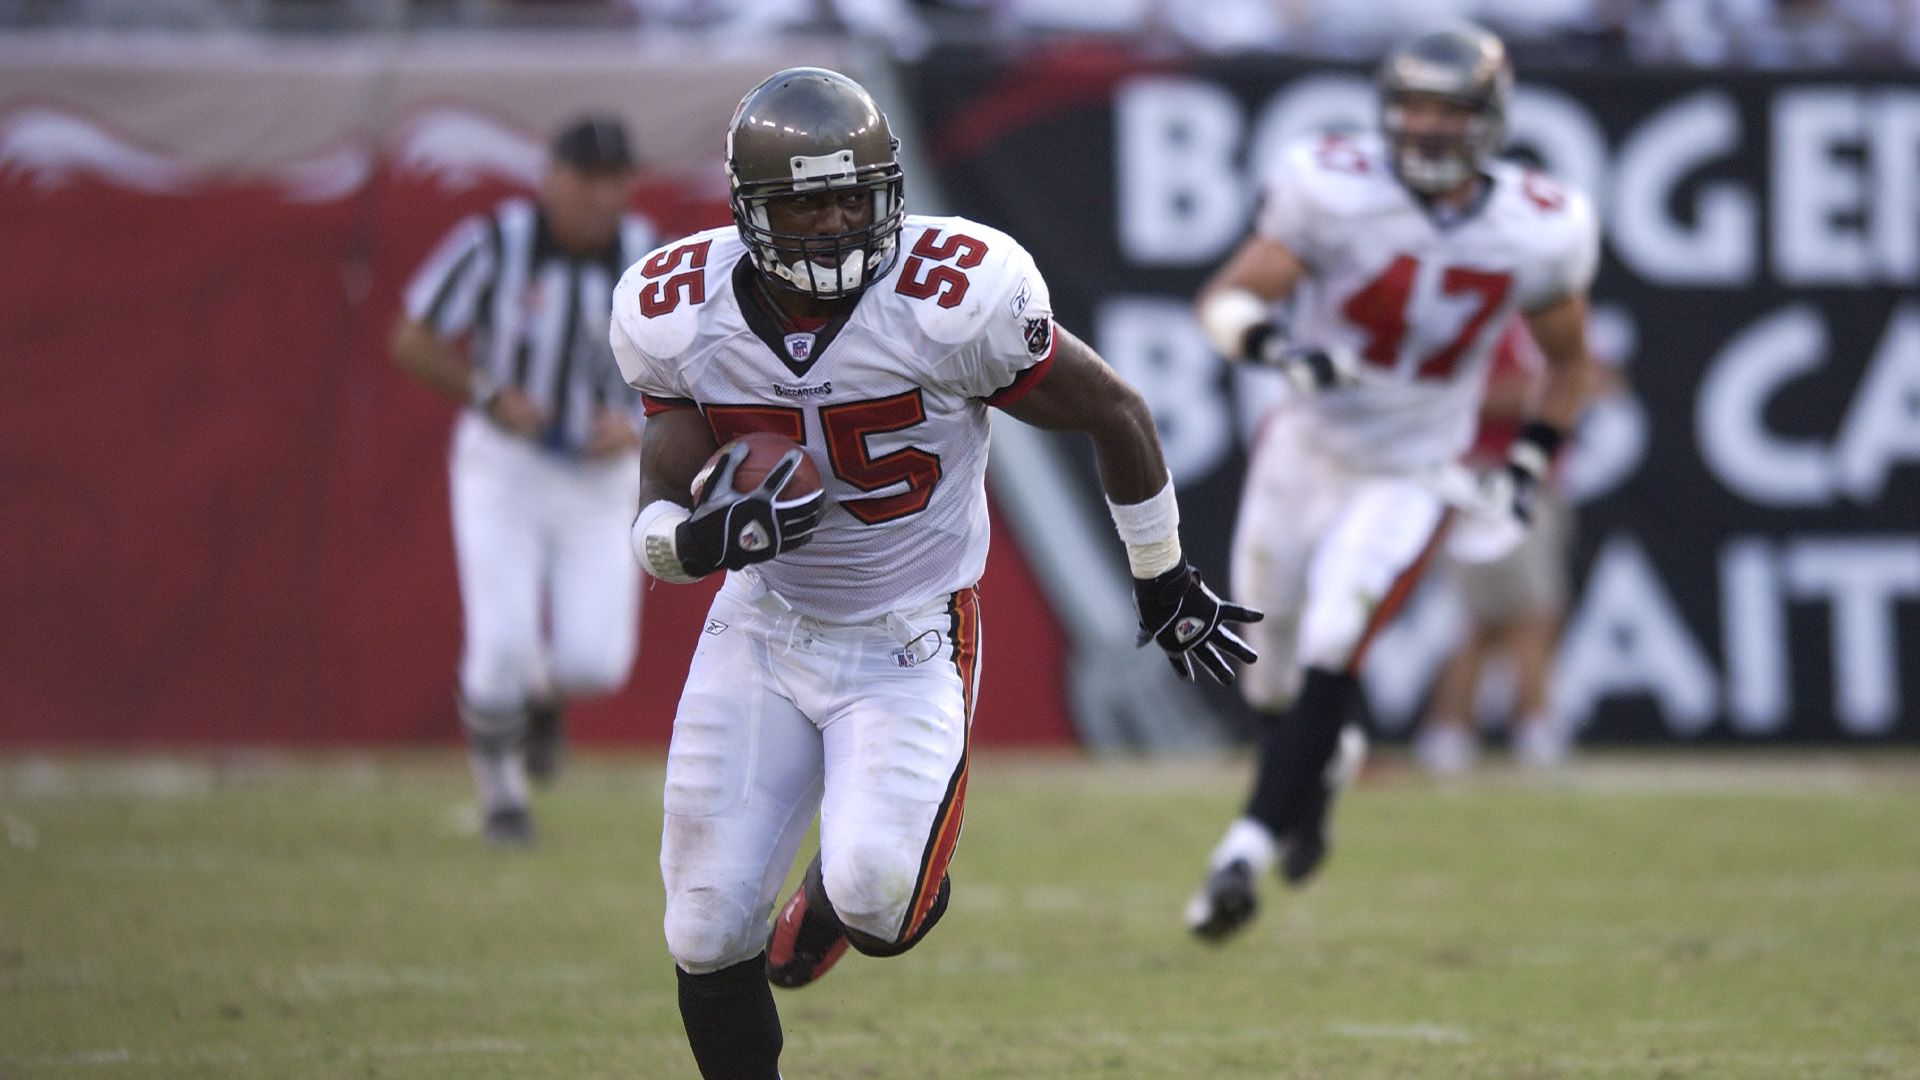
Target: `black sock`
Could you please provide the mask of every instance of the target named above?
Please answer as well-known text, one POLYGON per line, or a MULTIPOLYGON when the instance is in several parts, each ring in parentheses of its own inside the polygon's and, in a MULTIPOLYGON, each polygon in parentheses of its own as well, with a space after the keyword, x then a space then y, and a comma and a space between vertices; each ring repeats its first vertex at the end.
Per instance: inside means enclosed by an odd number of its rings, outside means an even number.
POLYGON ((1339 733, 1360 690, 1357 677, 1315 668, 1306 669, 1301 692, 1292 709, 1264 730, 1257 779, 1245 814, 1265 824, 1279 838, 1302 828, 1317 828, 1325 812, 1328 794, 1324 776, 1338 746, 1339 733))
POLYGON ((702 1077, 706 1080, 779 1080, 778 1061, 783 1044, 780 1022, 766 974, 764 953, 750 960, 704 975, 694 975, 677 968, 679 1005, 688 1040, 702 1077))

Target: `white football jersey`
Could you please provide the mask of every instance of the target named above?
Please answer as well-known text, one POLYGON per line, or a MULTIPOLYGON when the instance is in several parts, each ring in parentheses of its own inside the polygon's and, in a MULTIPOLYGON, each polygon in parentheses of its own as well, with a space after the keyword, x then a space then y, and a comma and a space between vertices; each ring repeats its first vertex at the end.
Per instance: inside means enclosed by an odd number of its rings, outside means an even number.
POLYGON ((774 431, 804 444, 819 469, 830 504, 810 544, 753 568, 773 590, 802 613, 833 622, 859 621, 917 606, 975 583, 984 569, 989 537, 985 489, 990 404, 1007 404, 1039 380, 1052 355, 1054 335, 1048 291, 1026 250, 1006 234, 965 219, 909 216, 899 237, 900 256, 847 313, 814 332, 789 332, 747 290, 761 287, 735 228, 708 230, 662 248, 628 269, 614 291, 610 340, 625 379, 641 392, 649 410, 698 406, 719 442, 752 430, 774 431))
POLYGON ((1299 257, 1310 272, 1295 303, 1291 336, 1302 345, 1347 345, 1361 360, 1362 382, 1353 388, 1320 394, 1303 403, 1319 445, 1351 466, 1364 469, 1418 469, 1453 460, 1467 448, 1474 430, 1489 356, 1513 312, 1532 313, 1588 288, 1596 268, 1599 241, 1594 215, 1587 198, 1538 172, 1500 161, 1487 166, 1492 183, 1478 204, 1444 224, 1394 178, 1380 137, 1325 136, 1291 147, 1269 184, 1256 229, 1299 257))

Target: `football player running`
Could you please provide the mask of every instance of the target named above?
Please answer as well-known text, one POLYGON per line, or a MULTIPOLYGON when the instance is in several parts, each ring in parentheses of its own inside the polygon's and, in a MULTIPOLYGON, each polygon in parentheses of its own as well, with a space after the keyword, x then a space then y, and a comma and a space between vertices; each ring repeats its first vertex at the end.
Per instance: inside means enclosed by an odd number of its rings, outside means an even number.
POLYGON ((1256 909, 1256 885, 1276 863, 1285 882, 1302 885, 1326 856, 1329 803, 1365 748, 1357 727, 1346 727, 1367 645, 1403 601, 1453 516, 1481 536, 1520 535, 1533 493, 1576 417, 1591 373, 1585 342, 1586 295, 1599 253, 1595 218, 1585 197, 1537 172, 1496 160, 1513 76, 1501 40, 1478 27, 1462 25, 1418 36, 1389 53, 1378 73, 1383 136, 1318 138, 1291 148, 1271 179, 1253 232, 1200 292, 1195 310, 1211 342, 1227 357, 1281 370, 1297 393, 1268 419, 1252 454, 1233 544, 1233 592, 1272 615, 1249 640, 1270 659, 1241 681, 1246 698, 1265 716, 1255 782, 1245 809, 1212 853, 1204 882, 1186 910, 1188 927, 1203 939, 1219 941, 1245 925, 1256 909), (1459 485, 1457 460, 1471 439, 1489 355, 1510 315, 1522 314, 1547 359, 1546 384, 1535 414, 1522 428, 1503 469, 1459 485), (1274 304, 1292 300, 1290 326, 1276 317, 1274 304))
POLYGON ((632 531, 636 556, 655 579, 683 583, 726 569, 687 675, 667 760, 661 866, 667 896, 665 930, 692 1055, 708 1080, 775 1080, 783 1036, 769 984, 792 989, 822 977, 848 949, 889 957, 913 948, 943 915, 967 786, 968 734, 980 669, 979 579, 989 543, 984 481, 991 405, 1039 427, 1088 433, 1134 577, 1142 641, 1154 640, 1188 679, 1198 667, 1224 682, 1255 655, 1229 627, 1261 616, 1216 598, 1181 555, 1175 498, 1147 406, 1089 347, 1052 323, 1048 290, 1027 252, 1008 235, 969 220, 907 215, 896 145, 885 117, 860 85, 832 71, 802 68, 779 72, 744 97, 727 133, 733 227, 696 234, 636 263, 615 290, 611 340, 624 374, 646 401, 641 506, 632 531), (743 494, 731 481, 743 453, 729 452, 689 498, 689 484, 720 444, 745 431, 773 431, 803 445, 820 468, 823 492, 784 494, 798 449, 743 494), (817 809, 821 847, 769 931, 773 901, 817 809))

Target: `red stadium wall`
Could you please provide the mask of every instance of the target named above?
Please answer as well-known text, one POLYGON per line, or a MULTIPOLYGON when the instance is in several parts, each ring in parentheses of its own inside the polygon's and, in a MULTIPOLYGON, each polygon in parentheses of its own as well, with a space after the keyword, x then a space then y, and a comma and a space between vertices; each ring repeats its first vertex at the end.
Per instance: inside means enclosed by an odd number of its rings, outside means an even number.
MULTIPOLYGON (((445 457, 452 408, 390 367, 384 348, 404 279, 448 225, 511 189, 496 179, 448 195, 436 180, 382 164, 344 197, 299 201, 276 185, 217 179, 146 192, 87 171, 57 178, 0 165, 0 343, 7 387, 0 409, 0 744, 385 743, 453 738, 452 690, 460 614, 450 540, 445 457)), ((985 579, 987 673, 975 737, 987 743, 1058 743, 1072 740, 1062 683, 1063 640, 1006 530, 1001 530, 985 579)), ((573 729, 582 741, 662 743, 710 588, 654 586, 646 595, 641 655, 627 691, 579 711, 573 729)), ((638 202, 671 232, 713 222, 722 207, 674 181, 646 185, 638 202)))

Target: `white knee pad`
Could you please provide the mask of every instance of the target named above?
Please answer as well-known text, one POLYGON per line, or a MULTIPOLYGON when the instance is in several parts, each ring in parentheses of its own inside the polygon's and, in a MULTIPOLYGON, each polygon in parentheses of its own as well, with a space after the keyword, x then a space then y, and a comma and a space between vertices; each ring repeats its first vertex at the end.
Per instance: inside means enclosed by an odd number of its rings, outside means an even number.
POLYGON ((625 683, 632 665, 632 652, 609 649, 600 649, 588 655, 555 656, 553 663, 552 680, 554 692, 561 697, 598 697, 617 693, 625 683))
POLYGON ((681 968, 691 974, 707 974, 750 959, 760 953, 765 946, 767 931, 764 921, 755 919, 745 906, 719 889, 697 888, 680 893, 669 893, 664 928, 669 953, 681 968))
POLYGON ((1331 595, 1316 596, 1309 604, 1300 626, 1297 658, 1300 669, 1315 668, 1336 672, 1347 672, 1369 627, 1375 606, 1373 599, 1356 592, 1337 592, 1331 595))
POLYGON ((900 935, 918 878, 922 851, 871 843, 857 843, 835 853, 831 861, 823 864, 823 883, 834 910, 846 926, 883 941, 894 942, 900 935))

